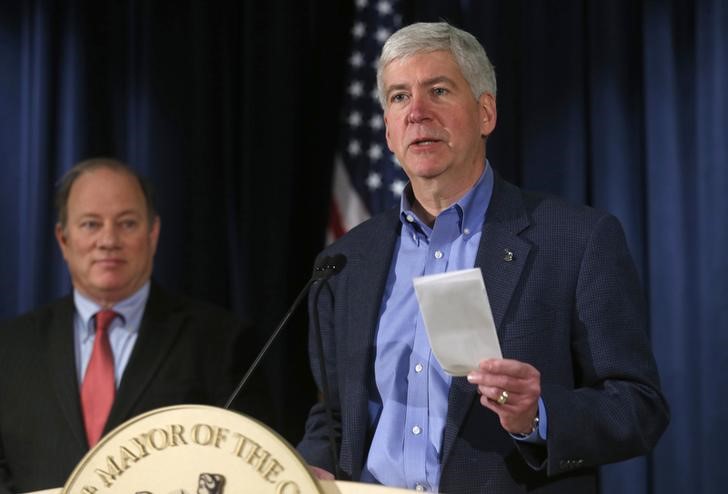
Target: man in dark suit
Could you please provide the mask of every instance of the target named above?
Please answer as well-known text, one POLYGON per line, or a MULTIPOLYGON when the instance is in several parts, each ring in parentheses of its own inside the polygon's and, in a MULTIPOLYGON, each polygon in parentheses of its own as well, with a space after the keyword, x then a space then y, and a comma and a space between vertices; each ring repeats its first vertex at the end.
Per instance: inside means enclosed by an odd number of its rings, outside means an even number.
MULTIPOLYGON (((387 142, 410 179, 399 208, 370 219, 325 250, 321 256, 343 253, 348 260, 345 270, 331 279, 312 308, 320 317, 340 471, 345 478, 419 490, 458 493, 596 493, 596 467, 649 452, 665 428, 669 416, 646 331, 645 306, 637 274, 618 221, 608 213, 525 192, 502 180, 486 161, 486 141, 496 125, 495 74, 483 49, 474 37, 445 23, 420 24, 405 27, 391 36, 383 48, 378 70, 378 91, 384 111, 387 142), (464 378, 446 375, 432 353, 414 295, 413 277, 474 267, 482 271, 504 359, 485 359, 464 378)), ((329 453, 326 413, 322 404, 312 407, 299 449, 319 478, 330 478, 336 469, 329 453)), ((311 346, 312 370, 320 385, 320 354, 311 346)))
POLYGON ((243 344, 244 327, 232 314, 210 305, 169 294, 149 279, 161 225, 146 182, 125 164, 109 159, 93 159, 78 164, 65 175, 56 194, 59 213, 56 235, 73 282, 73 294, 2 325, 0 334, 0 493, 22 492, 62 486, 76 464, 101 435, 142 412, 168 405, 188 403, 222 405, 248 361, 249 345, 243 344), (104 310, 110 320, 101 333, 99 321, 104 310))

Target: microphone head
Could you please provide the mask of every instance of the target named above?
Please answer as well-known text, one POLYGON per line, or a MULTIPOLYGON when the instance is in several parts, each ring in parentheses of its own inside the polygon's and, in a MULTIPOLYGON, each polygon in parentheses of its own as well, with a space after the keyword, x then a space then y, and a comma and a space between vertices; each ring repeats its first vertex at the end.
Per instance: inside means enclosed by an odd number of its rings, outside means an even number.
POLYGON ((336 255, 323 257, 315 266, 313 276, 316 279, 320 279, 327 278, 341 271, 345 267, 347 260, 346 256, 342 254, 334 254, 336 255))
POLYGON ((347 261, 346 255, 339 253, 327 258, 329 259, 328 264, 331 270, 335 273, 341 272, 346 265, 347 261))

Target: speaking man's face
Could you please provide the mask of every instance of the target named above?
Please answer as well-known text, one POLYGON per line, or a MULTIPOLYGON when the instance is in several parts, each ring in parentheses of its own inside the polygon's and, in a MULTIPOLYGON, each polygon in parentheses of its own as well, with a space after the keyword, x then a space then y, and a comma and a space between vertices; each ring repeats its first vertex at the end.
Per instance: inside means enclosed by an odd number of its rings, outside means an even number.
POLYGON ((453 57, 447 50, 413 55, 392 61, 383 69, 382 78, 384 86, 386 135, 389 148, 396 156, 415 187, 419 181, 434 180, 448 180, 454 183, 462 182, 472 184, 473 174, 481 172, 485 157, 484 137, 490 134, 495 126, 495 100, 489 93, 476 98, 453 57))

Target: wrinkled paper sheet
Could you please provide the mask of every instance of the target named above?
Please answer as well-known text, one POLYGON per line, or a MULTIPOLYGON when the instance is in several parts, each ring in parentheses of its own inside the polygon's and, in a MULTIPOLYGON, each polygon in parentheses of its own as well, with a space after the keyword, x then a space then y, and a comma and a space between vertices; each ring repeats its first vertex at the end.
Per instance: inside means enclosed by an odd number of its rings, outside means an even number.
POLYGON ((443 369, 452 376, 465 376, 469 371, 477 369, 479 361, 490 358, 502 358, 501 351, 489 302, 480 268, 474 268, 414 278, 413 282, 429 341, 436 358, 443 369))

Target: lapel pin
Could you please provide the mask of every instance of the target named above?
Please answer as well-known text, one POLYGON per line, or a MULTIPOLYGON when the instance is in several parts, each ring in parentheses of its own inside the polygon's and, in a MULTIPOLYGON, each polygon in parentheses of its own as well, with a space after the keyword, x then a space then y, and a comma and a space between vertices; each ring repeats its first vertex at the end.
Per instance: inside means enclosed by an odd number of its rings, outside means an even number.
POLYGON ((507 249, 504 249, 504 258, 503 256, 504 261, 509 262, 513 261, 514 257, 514 256, 513 252, 509 249, 505 248, 507 249))

